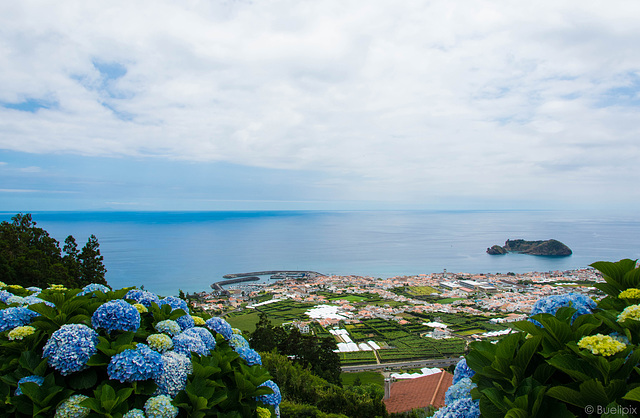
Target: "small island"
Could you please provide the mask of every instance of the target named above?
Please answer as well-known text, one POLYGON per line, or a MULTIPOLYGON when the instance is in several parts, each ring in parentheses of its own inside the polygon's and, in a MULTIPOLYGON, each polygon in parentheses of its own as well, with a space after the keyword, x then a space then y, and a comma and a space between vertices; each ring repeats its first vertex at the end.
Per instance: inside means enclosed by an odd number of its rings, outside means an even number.
POLYGON ((495 245, 487 249, 486 252, 491 255, 499 255, 511 252, 534 255, 547 256, 569 256, 572 254, 572 250, 562 242, 552 239, 541 241, 529 241, 521 239, 517 239, 515 240, 507 240, 504 246, 495 245))

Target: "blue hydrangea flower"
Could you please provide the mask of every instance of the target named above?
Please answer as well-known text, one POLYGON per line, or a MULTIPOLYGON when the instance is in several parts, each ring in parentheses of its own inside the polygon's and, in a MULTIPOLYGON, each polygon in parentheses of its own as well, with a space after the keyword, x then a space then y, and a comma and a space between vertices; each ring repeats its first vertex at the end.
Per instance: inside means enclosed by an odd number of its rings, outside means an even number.
POLYGON ((187 334, 197 334, 209 350, 214 350, 216 346, 216 340, 212 333, 208 329, 201 327, 195 327, 186 330, 182 333, 187 334))
POLYGON ((139 328, 141 319, 140 314, 134 306, 121 299, 117 299, 105 303, 98 308, 94 313, 92 317, 92 324, 95 329, 104 328, 109 333, 114 330, 129 331, 135 331, 139 328))
POLYGON ((195 327, 195 322, 193 318, 189 315, 185 315, 180 317, 175 321, 180 325, 182 331, 195 327))
POLYGON ((0 333, 14 328, 19 326, 23 326, 29 324, 33 318, 39 315, 39 314, 24 307, 10 307, 0 311, 0 333))
POLYGON ((42 289, 40 287, 33 286, 25 288, 30 291, 32 296, 37 296, 41 293, 42 289))
POLYGON ((136 289, 132 289, 125 295, 124 299, 128 299, 135 300, 136 302, 141 304, 148 308, 150 307, 152 303, 160 304, 160 300, 158 296, 154 293, 142 290, 136 289))
POLYGON ((96 346, 99 342, 98 335, 94 330, 83 324, 64 324, 61 328, 54 332, 45 345, 43 351, 43 357, 48 357, 48 362, 50 366, 57 370, 63 375, 67 375, 87 368, 86 364, 90 357, 97 352, 96 346))
POLYGON ((157 395, 159 396, 152 397, 148 399, 144 406, 144 409, 146 413, 148 418, 173 418, 177 417, 179 411, 178 408, 171 404, 171 398, 165 395, 157 395))
POLYGON ((240 347, 235 350, 238 354, 249 366, 258 365, 262 364, 260 356, 258 352, 254 350, 247 346, 245 347, 240 347))
POLYGON ((186 302, 182 299, 173 296, 169 296, 159 301, 160 302, 160 306, 167 305, 171 306, 172 310, 178 309, 182 309, 185 313, 189 314, 189 310, 186 302))
POLYGON ((0 290, 0 301, 4 303, 7 303, 7 301, 10 297, 14 296, 13 294, 5 290, 0 290))
POLYGON ((20 386, 21 384, 27 382, 31 382, 35 383, 39 386, 41 386, 44 381, 44 377, 36 375, 30 375, 32 376, 28 376, 21 378, 18 382, 18 387, 15 392, 15 396, 19 396, 23 394, 23 393, 20 386))
POLYGON ((29 295, 24 298, 24 304, 29 305, 37 304, 39 303, 43 303, 47 305, 48 306, 55 308, 55 304, 49 301, 44 300, 38 297, 33 295, 29 295))
POLYGON ((433 416, 433 418, 477 418, 480 416, 479 401, 475 401, 469 397, 465 397, 455 401, 451 404, 444 407, 437 411, 433 416))
POLYGON ((178 353, 190 356, 192 352, 201 355, 205 356, 210 354, 209 350, 198 334, 192 333, 184 333, 184 332, 172 338, 174 347, 174 351, 178 353))
POLYGON ((278 406, 282 399, 280 390, 277 384, 271 380, 268 380, 265 382, 258 386, 260 387, 265 386, 271 388, 275 392, 271 394, 261 395, 256 397, 256 400, 260 401, 267 405, 278 406))
POLYGON ((454 375, 452 383, 454 385, 462 379, 465 378, 470 378, 476 373, 472 369, 468 367, 467 363, 465 358, 462 358, 456 365, 454 372, 454 375))
POLYGON ((162 394, 174 398, 180 390, 183 390, 186 386, 188 376, 193 372, 193 368, 190 358, 176 352, 169 352, 162 355, 162 369, 160 374, 155 378, 155 382, 158 386, 156 395, 162 394))
POLYGON ((155 329, 159 332, 169 334, 167 335, 173 336, 177 335, 182 331, 179 325, 176 321, 170 320, 164 320, 159 322, 155 325, 155 329))
POLYGON ((84 395, 77 394, 72 396, 66 400, 57 408, 54 418, 84 418, 88 416, 90 412, 90 408, 78 405, 83 401, 89 398, 84 395))
POLYGON ((9 305, 14 304, 23 305, 25 304, 24 299, 23 297, 15 295, 12 295, 7 299, 5 303, 9 305))
MULTIPOLYGON (((586 295, 571 293, 567 293, 569 294, 548 296, 537 301, 534 305, 531 312, 531 316, 542 313, 548 313, 554 316, 560 307, 572 307, 578 311, 571 317, 571 324, 580 315, 592 313, 593 309, 597 306, 595 302, 586 295)), ((538 326, 543 326, 539 322, 533 319, 529 318, 530 321, 538 326)))
POLYGON ((139 409, 133 409, 124 414, 122 418, 146 418, 144 413, 145 412, 139 409))
POLYGON ((108 374, 110 379, 119 381, 122 383, 127 382, 140 381, 155 378, 159 375, 162 369, 162 356, 157 352, 150 349, 146 344, 137 344, 136 349, 127 349, 112 357, 107 369, 108 374))
POLYGON ((224 319, 216 317, 212 317, 205 322, 207 327, 213 331, 217 333, 222 335, 226 340, 229 340, 233 334, 232 328, 224 319))
POLYGON ((97 291, 99 291, 105 294, 111 290, 110 288, 104 285, 100 284, 92 283, 93 284, 86 285, 81 292, 80 292, 75 296, 83 296, 88 294, 92 294, 97 291))
POLYGON ((470 378, 465 377, 461 379, 455 384, 449 387, 445 395, 445 404, 448 405, 452 404, 455 401, 462 398, 471 396, 470 392, 472 388, 477 387, 476 383, 472 383, 470 378))
POLYGON ((229 339, 228 341, 229 345, 237 351, 238 348, 245 347, 249 347, 249 343, 248 342, 245 338, 240 335, 234 333, 229 339))

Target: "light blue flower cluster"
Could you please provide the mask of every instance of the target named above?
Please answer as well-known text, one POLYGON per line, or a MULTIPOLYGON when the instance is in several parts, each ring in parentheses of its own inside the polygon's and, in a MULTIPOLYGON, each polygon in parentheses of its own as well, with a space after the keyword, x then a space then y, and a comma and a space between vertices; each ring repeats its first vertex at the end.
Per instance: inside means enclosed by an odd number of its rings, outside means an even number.
POLYGON ((19 396, 23 394, 23 393, 20 386, 22 383, 31 382, 35 383, 39 386, 41 386, 44 381, 44 377, 36 375, 31 375, 22 378, 17 382, 18 386, 15 392, 15 396, 19 396))
POLYGON ((465 377, 461 379, 456 383, 449 387, 445 395, 445 404, 448 405, 452 404, 456 400, 466 397, 471 397, 470 392, 472 388, 477 387, 477 384, 471 382, 470 378, 465 377))
POLYGON ((221 335, 227 340, 229 340, 233 334, 232 328, 224 319, 216 317, 212 317, 205 322, 207 327, 212 330, 221 335))
POLYGON ((150 349, 147 345, 139 343, 135 349, 127 349, 112 357, 107 369, 108 374, 110 379, 119 381, 122 383, 127 382, 140 381, 155 378, 161 373, 162 367, 162 356, 157 352, 150 349))
POLYGON ((98 308, 94 313, 91 320, 94 328, 104 328, 109 333, 114 330, 129 331, 136 331, 140 326, 141 315, 136 308, 124 300, 120 299, 116 299, 105 303, 98 308))
POLYGON ((38 316, 37 312, 32 311, 27 308, 23 307, 10 307, 0 311, 0 332, 7 331, 19 326, 23 326, 29 324, 34 317, 38 316))
POLYGON ((8 305, 7 301, 10 297, 14 296, 13 294, 5 290, 0 290, 0 302, 7 303, 8 305))
POLYGON ((54 418, 83 418, 88 416, 90 412, 90 408, 78 405, 83 401, 89 398, 84 395, 77 394, 72 396, 66 400, 57 408, 54 418))
POLYGON ((141 304, 148 308, 150 307, 152 303, 160 304, 160 300, 158 296, 154 293, 142 290, 137 289, 133 289, 128 291, 124 298, 124 299, 128 299, 135 300, 136 302, 141 304))
POLYGON ((98 343, 98 335, 94 330, 83 324, 66 324, 54 332, 45 345, 43 351, 43 357, 48 357, 48 362, 50 366, 57 370, 63 375, 67 375, 87 368, 86 364, 90 357, 97 352, 96 346, 98 343))
POLYGON ((433 416, 433 418, 476 418, 480 416, 479 401, 475 401, 469 397, 465 397, 457 400, 450 404, 438 410, 433 416))
POLYGON ((165 395, 157 395, 159 396, 152 397, 148 399, 144 406, 144 409, 146 413, 148 418, 173 418, 177 417, 179 411, 178 408, 171 404, 171 398, 165 395))
POLYGON ((471 388, 478 386, 471 382, 471 377, 476 373, 466 365, 466 359, 463 358, 458 362, 454 371, 453 384, 447 391, 445 395, 445 402, 446 406, 437 411, 433 418, 474 418, 479 417, 480 413, 479 408, 479 401, 472 400, 470 392, 471 388))
POLYGON ((248 342, 245 338, 240 335, 234 333, 228 341, 229 345, 237 351, 238 348, 245 347, 249 347, 249 343, 248 342))
POLYGON ((32 296, 38 296, 42 291, 43 290, 39 287, 33 286, 25 288, 28 290, 32 293, 32 296))
POLYGON ((139 409, 132 409, 123 415, 122 418, 146 418, 144 413, 145 412, 139 409))
POLYGON ((160 302, 159 306, 167 305, 171 306, 172 310, 179 309, 181 309, 186 313, 190 312, 189 311, 187 304, 185 301, 179 298, 173 296, 169 296, 159 301, 160 302))
POLYGON ((174 351, 178 353, 190 356, 192 352, 197 354, 206 356, 210 354, 209 350, 198 334, 189 334, 184 332, 172 338, 174 347, 174 351))
POLYGON ((106 294, 106 293, 110 291, 110 288, 106 286, 101 284, 92 283, 90 284, 85 286, 82 291, 77 294, 76 296, 83 296, 88 294, 92 294, 95 292, 99 291, 106 294))
POLYGON ((242 347, 235 349, 238 354, 249 366, 258 365, 262 365, 261 358, 258 352, 254 350, 247 346, 246 347, 242 347))
POLYGON ((7 299, 5 303, 9 304, 9 305, 13 304, 24 305, 25 303, 24 298, 20 296, 14 295, 12 295, 7 299))
POLYGON ((212 333, 208 329, 201 327, 195 327, 186 330, 182 333, 190 335, 193 334, 198 335, 205 345, 209 350, 214 350, 216 346, 216 340, 212 333))
POLYGON ((454 375, 453 379, 452 384, 456 384, 459 381, 464 378, 470 378, 476 373, 472 369, 468 367, 467 363, 465 358, 462 358, 456 365, 454 371, 454 375))
POLYGON ((186 330, 194 327, 195 326, 195 322, 193 318, 189 315, 185 315, 180 317, 175 321, 180 325, 181 330, 186 330))
POLYGON ((159 322, 155 325, 155 329, 159 332, 169 334, 167 335, 173 336, 177 335, 182 331, 179 325, 176 321, 170 320, 164 320, 159 322))
MULTIPOLYGON (((593 309, 597 306, 595 302, 586 295, 571 293, 549 296, 538 300, 534 305, 531 312, 531 316, 542 313, 548 313, 554 316, 560 307, 572 307, 578 311, 571 317, 571 324, 580 315, 592 313, 593 309)), ((529 321, 540 327, 543 325, 534 319, 529 318, 529 321)))
POLYGON ((282 399, 280 390, 277 384, 271 380, 268 380, 265 382, 258 386, 260 387, 265 386, 273 390, 274 393, 270 394, 262 395, 256 397, 256 400, 263 402, 265 404, 275 406, 279 406, 282 399))
POLYGON ((55 309, 55 304, 49 301, 44 300, 38 297, 33 295, 29 295, 24 298, 24 304, 29 305, 37 304, 39 303, 43 303, 47 305, 47 306, 54 307, 55 309))
POLYGON ((155 378, 155 383, 159 386, 155 394, 159 394, 166 395, 172 398, 176 396, 178 392, 186 387, 188 377, 193 371, 191 360, 187 356, 174 352, 169 352, 162 355, 162 369, 160 374, 155 378))

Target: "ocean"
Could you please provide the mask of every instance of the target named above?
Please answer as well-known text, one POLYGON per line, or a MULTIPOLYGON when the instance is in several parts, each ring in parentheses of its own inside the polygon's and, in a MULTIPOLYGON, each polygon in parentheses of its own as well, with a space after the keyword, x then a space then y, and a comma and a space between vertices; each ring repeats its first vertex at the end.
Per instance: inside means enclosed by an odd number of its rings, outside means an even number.
MULTIPOLYGON (((164 296, 177 294, 179 289, 188 292, 209 291, 211 284, 222 279, 223 274, 270 270, 309 270, 327 274, 384 277, 439 272, 494 273, 565 270, 585 267, 596 261, 616 261, 623 258, 640 259, 640 214, 607 214, 592 212, 560 211, 247 211, 241 212, 32 212, 33 219, 62 244, 67 235, 73 235, 81 248, 91 234, 97 235, 107 271, 107 280, 112 287, 140 286, 164 296), (486 249, 495 244, 503 245, 506 240, 519 238, 530 240, 558 239, 574 250, 570 257, 546 257, 517 254, 494 256, 486 254, 486 249)), ((0 212, 0 220, 7 221, 16 213, 0 212)))

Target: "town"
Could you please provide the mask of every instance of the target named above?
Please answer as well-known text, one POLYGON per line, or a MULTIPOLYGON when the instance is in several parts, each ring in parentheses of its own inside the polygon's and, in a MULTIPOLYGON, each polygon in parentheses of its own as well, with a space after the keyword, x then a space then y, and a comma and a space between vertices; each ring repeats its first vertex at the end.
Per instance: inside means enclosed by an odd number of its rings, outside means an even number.
POLYGON ((591 268, 564 271, 494 274, 473 274, 444 272, 387 278, 355 276, 291 275, 279 275, 277 280, 235 284, 211 293, 203 292, 189 296, 194 307, 225 317, 229 323, 243 331, 254 331, 260 313, 265 313, 274 324, 298 328, 301 333, 335 337, 344 370, 360 365, 376 365, 380 368, 399 362, 422 360, 456 359, 467 350, 469 342, 485 339, 495 340, 512 331, 507 323, 526 319, 536 301, 546 296, 574 292, 597 298, 599 293, 593 284, 603 281, 598 272, 591 268))

